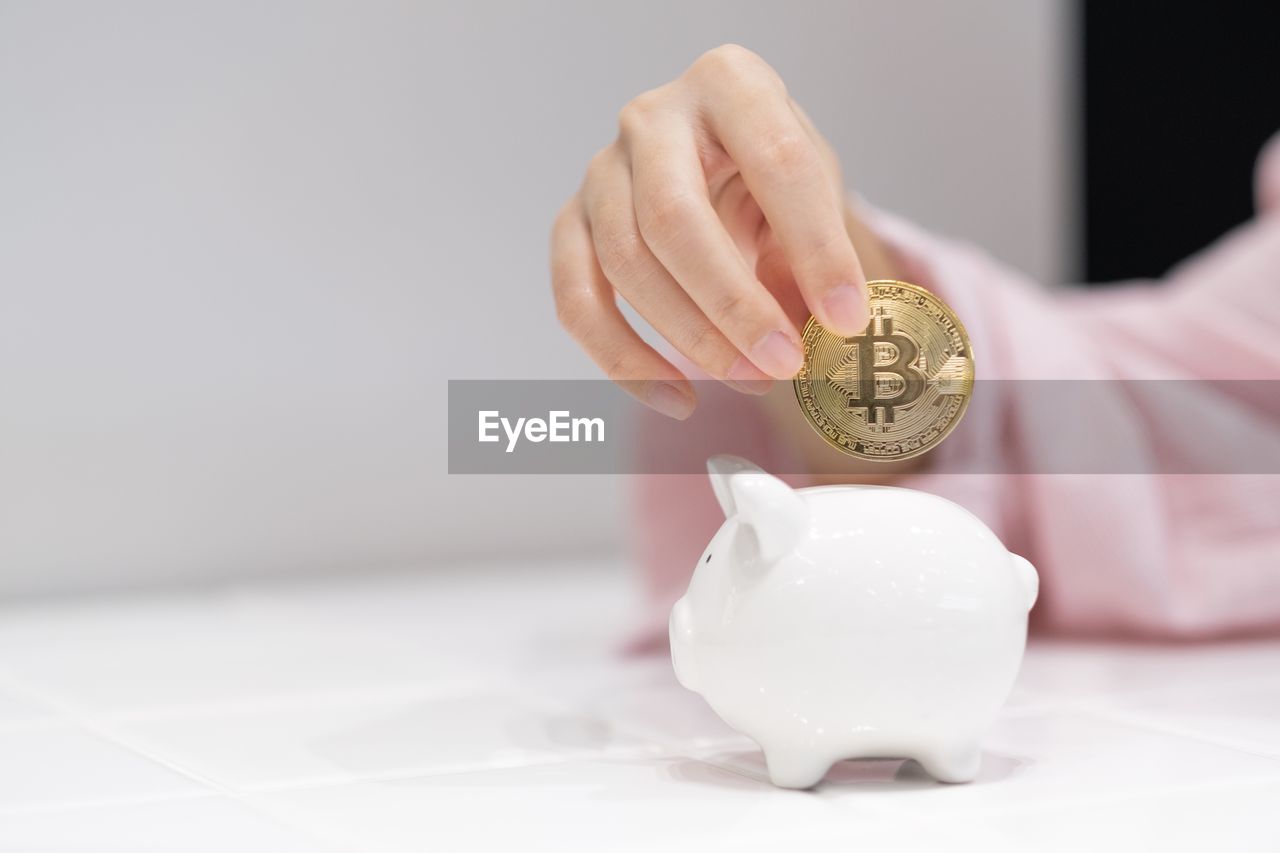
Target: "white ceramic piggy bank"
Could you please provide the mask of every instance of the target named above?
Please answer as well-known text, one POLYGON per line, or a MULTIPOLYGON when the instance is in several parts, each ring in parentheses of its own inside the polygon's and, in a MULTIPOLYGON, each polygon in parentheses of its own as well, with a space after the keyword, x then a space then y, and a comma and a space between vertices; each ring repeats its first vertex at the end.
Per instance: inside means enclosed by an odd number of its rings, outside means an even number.
POLYGON ((941 782, 970 782, 978 772, 980 739, 1010 692, 1024 651, 1027 615, 1037 596, 1039 578, 1029 561, 1008 552, 988 527, 962 507, 936 496, 907 489, 866 486, 832 486, 796 490, 743 459, 721 456, 708 461, 713 487, 727 518, 702 555, 687 592, 672 609, 670 627, 673 662, 679 682, 702 695, 728 724, 756 741, 764 751, 772 781, 780 787, 807 788, 819 782, 834 762, 850 757, 913 758, 941 782))

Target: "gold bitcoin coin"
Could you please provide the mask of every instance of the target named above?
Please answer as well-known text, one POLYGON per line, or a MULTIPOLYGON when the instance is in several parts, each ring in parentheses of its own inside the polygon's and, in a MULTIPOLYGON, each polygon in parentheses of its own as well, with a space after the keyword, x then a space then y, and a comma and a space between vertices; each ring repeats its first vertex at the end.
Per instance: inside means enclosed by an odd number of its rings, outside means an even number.
POLYGON ((939 445, 962 418, 973 390, 974 358, 965 328, 950 308, 935 295, 921 287, 899 281, 879 280, 867 283, 871 320, 864 333, 847 338, 834 335, 811 318, 803 333, 804 366, 794 379, 795 394, 808 421, 831 446, 852 456, 873 460, 900 460, 924 454, 939 445))

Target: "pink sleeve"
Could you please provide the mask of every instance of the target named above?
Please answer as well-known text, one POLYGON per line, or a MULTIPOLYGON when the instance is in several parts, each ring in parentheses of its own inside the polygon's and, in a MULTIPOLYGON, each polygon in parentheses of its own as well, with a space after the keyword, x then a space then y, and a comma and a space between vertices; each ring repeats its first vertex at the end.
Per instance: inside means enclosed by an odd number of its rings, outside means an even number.
MULTIPOLYGON (((1280 630, 1280 474, 918 474, 903 485, 944 495, 978 513, 1015 552, 1026 555, 1040 570, 1043 592, 1032 619, 1037 630, 1179 638, 1280 630)), ((1258 173, 1259 216, 1173 270, 1159 288, 1140 281, 1096 292, 1055 293, 1037 285, 971 247, 934 237, 895 217, 871 211, 867 218, 916 281, 943 296, 967 325, 983 379, 1280 379, 1280 135, 1261 157, 1258 173)), ((695 559, 721 520, 704 477, 639 477, 639 528, 656 619, 683 590, 695 559)), ((1022 400, 991 393, 975 396, 965 423, 935 454, 978 460, 974 470, 996 471, 1002 455, 1032 456, 1050 436, 1022 400)), ((1148 410, 1114 382, 1116 400, 1098 412, 1097 432, 1162 470, 1171 470, 1167 456, 1186 449, 1189 425, 1148 410)), ((1251 401, 1224 396, 1215 406, 1248 408, 1251 401)), ((768 467, 769 439, 762 434, 762 466, 768 467)))

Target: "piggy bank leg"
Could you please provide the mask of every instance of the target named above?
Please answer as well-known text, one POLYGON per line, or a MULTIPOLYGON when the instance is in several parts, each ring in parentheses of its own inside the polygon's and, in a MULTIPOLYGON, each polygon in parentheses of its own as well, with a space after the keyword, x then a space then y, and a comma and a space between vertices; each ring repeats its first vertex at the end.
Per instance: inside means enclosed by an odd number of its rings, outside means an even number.
POLYGON ((942 746, 917 756, 916 759, 927 773, 939 781, 949 783, 964 783, 973 781, 977 775, 981 764, 980 752, 977 746, 972 744, 942 746))
POLYGON ((818 784, 826 774, 833 763, 831 759, 789 749, 765 748, 765 756, 771 782, 780 788, 801 789, 810 788, 818 784))

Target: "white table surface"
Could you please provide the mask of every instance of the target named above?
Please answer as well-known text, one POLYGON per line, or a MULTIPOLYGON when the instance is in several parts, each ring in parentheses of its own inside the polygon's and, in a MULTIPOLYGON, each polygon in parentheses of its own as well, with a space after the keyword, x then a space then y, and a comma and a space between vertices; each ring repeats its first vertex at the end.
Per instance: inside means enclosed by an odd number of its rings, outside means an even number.
POLYGON ((486 567, 0 605, 0 851, 195 851, 712 850, 1280 850, 1280 641, 1174 646, 1034 642, 1009 705, 986 741, 981 777, 970 785, 938 785, 910 762, 843 762, 812 792, 777 791, 765 782, 759 754, 674 681, 666 658, 624 658, 615 651, 635 612, 636 591, 619 565, 586 563, 486 567))

